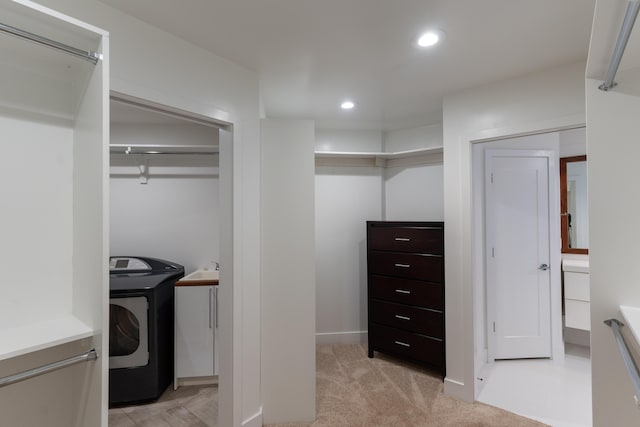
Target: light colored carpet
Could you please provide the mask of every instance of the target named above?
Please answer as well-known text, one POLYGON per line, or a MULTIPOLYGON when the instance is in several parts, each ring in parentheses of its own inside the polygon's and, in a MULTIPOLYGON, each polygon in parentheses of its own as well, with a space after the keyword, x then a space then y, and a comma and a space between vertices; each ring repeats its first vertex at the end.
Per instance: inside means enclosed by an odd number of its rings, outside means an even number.
POLYGON ((443 384, 440 377, 433 373, 378 353, 374 359, 368 359, 364 346, 357 345, 318 346, 317 355, 317 417, 314 423, 273 424, 269 427, 433 427, 449 426, 462 427, 538 427, 544 425, 497 408, 479 403, 469 403, 452 398, 443 394, 443 384))
MULTIPOLYGON (((470 404, 444 395, 442 379, 436 374, 378 353, 374 359, 368 359, 364 345, 333 345, 317 347, 317 420, 311 423, 274 424, 269 427, 487 427, 540 427, 544 425, 491 406, 479 403, 470 404)), ((192 386, 179 388, 177 392, 169 388, 157 402, 152 404, 109 410, 109 427, 217 427, 217 386, 192 386)))

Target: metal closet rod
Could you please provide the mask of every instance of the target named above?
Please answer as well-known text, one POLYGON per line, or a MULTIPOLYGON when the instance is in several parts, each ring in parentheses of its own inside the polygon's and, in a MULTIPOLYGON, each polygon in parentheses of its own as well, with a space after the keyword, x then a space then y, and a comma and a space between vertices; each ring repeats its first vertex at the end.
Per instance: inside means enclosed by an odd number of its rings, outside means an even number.
POLYGON ((12 375, 0 378, 0 387, 6 386, 38 376, 48 373, 73 365, 83 362, 97 360, 98 355, 94 348, 86 353, 59 361, 28 370, 12 375))
POLYGON ((617 85, 614 80, 625 49, 639 11, 640 11, 640 0, 633 0, 628 3, 626 12, 614 50, 609 68, 606 75, 605 80, 599 87, 600 90, 607 91, 617 85))
POLYGON ((94 51, 89 51, 76 48, 38 35, 12 26, 0 23, 0 30, 11 35, 21 38, 49 47, 60 50, 88 61, 95 65, 100 58, 100 54, 94 51))
POLYGON ((145 145, 111 144, 110 149, 111 153, 114 153, 130 155, 142 154, 149 155, 211 155, 218 154, 218 146, 202 145, 145 145), (183 151, 185 150, 193 150, 191 151, 183 151))
POLYGON ((604 321, 605 324, 611 327, 617 344, 634 387, 636 395, 636 404, 640 406, 640 374, 624 338, 620 331, 620 327, 625 325, 617 319, 613 318, 604 321))

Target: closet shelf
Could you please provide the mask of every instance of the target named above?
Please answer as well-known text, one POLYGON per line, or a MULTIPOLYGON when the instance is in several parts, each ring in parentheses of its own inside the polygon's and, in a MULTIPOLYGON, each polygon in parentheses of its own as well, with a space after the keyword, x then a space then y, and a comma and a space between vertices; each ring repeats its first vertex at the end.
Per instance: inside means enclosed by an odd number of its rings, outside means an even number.
POLYGON ((72 315, 68 315, 63 317, 50 320, 46 320, 18 326, 12 328, 0 329, 0 360, 3 360, 67 343, 90 337, 93 335, 93 330, 72 315))
POLYGON ((432 154, 439 154, 443 153, 443 149, 442 145, 437 147, 433 147, 410 150, 394 152, 349 152, 327 151, 315 151, 315 157, 320 158, 349 158, 372 159, 379 159, 388 160, 432 154))

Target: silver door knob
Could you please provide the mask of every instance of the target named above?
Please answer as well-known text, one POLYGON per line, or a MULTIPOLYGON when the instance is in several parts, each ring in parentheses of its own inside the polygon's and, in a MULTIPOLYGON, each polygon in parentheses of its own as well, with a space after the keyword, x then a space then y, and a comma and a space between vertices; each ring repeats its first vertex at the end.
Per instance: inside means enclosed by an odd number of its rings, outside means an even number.
POLYGON ((545 271, 549 269, 549 265, 542 263, 544 264, 541 264, 538 268, 543 271, 545 271))

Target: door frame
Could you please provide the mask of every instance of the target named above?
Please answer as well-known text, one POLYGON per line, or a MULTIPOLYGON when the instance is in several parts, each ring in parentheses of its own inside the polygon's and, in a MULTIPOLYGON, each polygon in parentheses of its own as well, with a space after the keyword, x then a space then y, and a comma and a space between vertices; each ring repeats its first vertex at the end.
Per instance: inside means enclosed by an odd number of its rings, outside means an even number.
MULTIPOLYGON (((471 260, 471 278, 473 300, 474 370, 474 397, 478 396, 484 384, 483 371, 488 362, 487 334, 487 323, 485 257, 484 180, 484 149, 489 148, 539 149, 549 150, 549 146, 522 145, 512 141, 520 138, 555 133, 560 131, 583 127, 583 123, 571 126, 551 127, 537 131, 523 132, 500 132, 491 137, 468 137, 471 151, 471 170, 469 187, 471 187, 471 246, 470 250, 471 260)), ((549 209, 550 213, 550 264, 557 266, 551 274, 551 359, 558 361, 564 360, 564 347, 562 335, 562 316, 560 231, 559 180, 558 159, 550 167, 549 185, 550 191, 549 209)), ((554 149, 557 157, 559 155, 559 144, 554 149)))
MULTIPOLYGON (((486 305, 486 326, 485 330, 487 335, 487 362, 492 364, 496 359, 495 355, 496 349, 496 333, 491 333, 492 319, 496 319, 498 308, 495 295, 496 291, 495 286, 491 285, 489 280, 490 272, 488 267, 489 263, 488 261, 489 241, 495 230, 489 226, 491 223, 487 221, 487 212, 490 208, 489 204, 490 198, 487 191, 486 168, 491 153, 502 155, 510 157, 516 157, 520 154, 538 158, 543 158, 547 160, 547 169, 548 177, 547 181, 548 215, 548 232, 549 230, 548 242, 549 260, 552 260, 551 247, 551 236, 553 235, 552 224, 551 200, 553 196, 551 177, 553 174, 552 169, 557 168, 558 156, 558 152, 551 150, 537 150, 505 148, 492 148, 486 147, 484 160, 485 170, 483 205, 485 210, 484 232, 485 240, 485 273, 486 305)), ((553 317, 551 309, 551 301, 549 301, 549 328, 549 348, 552 349, 551 321, 553 317)), ((560 269, 558 265, 556 268, 552 268, 549 277, 549 293, 551 294, 552 279, 555 272, 560 269)))
MULTIPOLYGON (((236 144, 234 144, 234 118, 222 110, 212 109, 210 115, 203 115, 123 93, 111 90, 109 99, 157 113, 216 128, 219 132, 219 165, 220 235, 220 263, 228 268, 221 269, 219 289, 216 297, 222 299, 218 303, 219 310, 218 345, 219 375, 218 408, 217 425, 231 425, 232 420, 240 419, 239 372, 239 365, 233 355, 239 353, 237 346, 241 332, 237 316, 242 312, 238 286, 234 286, 234 273, 240 261, 234 254, 235 240, 237 236, 234 219, 235 210, 234 199, 239 197, 234 186, 234 164, 236 144)), ((106 303, 108 312, 108 297, 106 303)), ((106 323, 108 329, 108 317, 106 323)))

